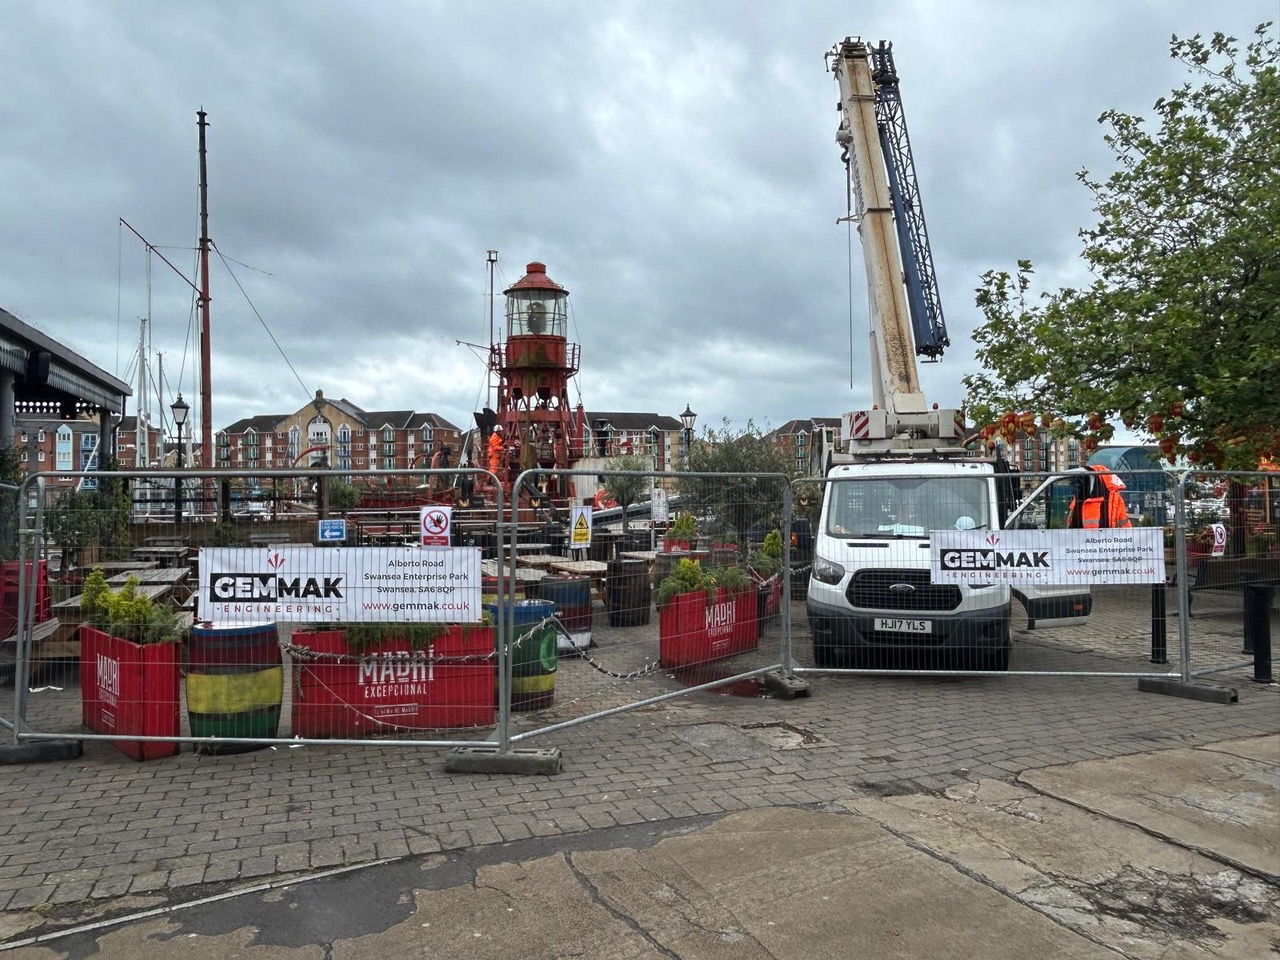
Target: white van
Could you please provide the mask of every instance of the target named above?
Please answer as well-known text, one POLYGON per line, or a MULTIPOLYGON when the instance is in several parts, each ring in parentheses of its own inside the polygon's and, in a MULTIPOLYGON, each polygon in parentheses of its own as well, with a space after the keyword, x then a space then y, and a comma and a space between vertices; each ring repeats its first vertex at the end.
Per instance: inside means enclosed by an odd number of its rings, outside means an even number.
POLYGON ((1012 589, 1007 585, 931 583, 929 537, 930 530, 997 530, 1017 506, 1018 483, 1004 463, 960 458, 921 461, 872 460, 833 467, 829 474, 815 542, 813 566, 807 593, 807 609, 815 660, 819 667, 858 665, 858 659, 882 660, 895 653, 910 667, 1007 670, 1010 656, 1012 600, 1018 599, 1026 609, 1029 620, 1043 626, 1067 622, 1083 623, 1091 611, 1091 594, 1077 586, 1041 586, 1012 589))

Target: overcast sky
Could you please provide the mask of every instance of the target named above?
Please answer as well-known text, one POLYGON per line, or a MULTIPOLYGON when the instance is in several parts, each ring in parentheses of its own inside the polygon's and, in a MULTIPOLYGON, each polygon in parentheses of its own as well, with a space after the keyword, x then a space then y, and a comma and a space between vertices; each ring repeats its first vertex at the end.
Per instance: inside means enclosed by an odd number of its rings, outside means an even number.
POLYGON ((436 411, 463 427, 484 399, 484 365, 461 341, 488 339, 485 250, 499 250, 499 291, 536 259, 568 290, 583 360, 577 386, 588 409, 679 412, 690 403, 702 425, 728 419, 777 425, 795 416, 832 415, 869 404, 862 252, 853 237, 854 381, 850 386, 849 299, 844 175, 835 141, 837 90, 822 55, 845 35, 892 40, 953 349, 938 364, 922 367, 927 398, 947 406, 961 403, 960 378, 972 368, 973 290, 982 271, 1030 257, 1049 282, 1079 280, 1077 228, 1090 221, 1090 199, 1073 174, 1109 164, 1097 116, 1110 106, 1141 113, 1184 77, 1168 53, 1169 35, 1224 30, 1242 37, 1276 12, 1275 0, 1075 0, 1071 2, 611 2, 116 3, 55 1, 6 5, 0 91, 0 305, 125 378, 150 299, 154 349, 163 352, 168 404, 179 387, 196 404, 190 287, 156 260, 148 283, 144 247, 117 224, 122 216, 194 278, 198 107, 209 111, 210 234, 298 373, 295 377, 216 255, 212 275, 214 429, 251 414, 293 412, 318 388, 367 408, 436 411))

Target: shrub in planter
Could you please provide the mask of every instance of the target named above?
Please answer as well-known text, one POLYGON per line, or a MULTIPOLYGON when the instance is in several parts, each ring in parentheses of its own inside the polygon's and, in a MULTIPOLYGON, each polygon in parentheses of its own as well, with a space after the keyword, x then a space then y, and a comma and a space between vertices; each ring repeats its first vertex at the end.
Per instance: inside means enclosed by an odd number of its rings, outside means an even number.
POLYGON ((110 591, 100 570, 94 570, 86 580, 82 605, 83 623, 79 631, 81 654, 82 722, 93 731, 121 736, 112 743, 136 761, 174 755, 179 751, 178 743, 130 740, 129 736, 179 736, 179 702, 182 630, 175 612, 137 592, 137 579, 130 577, 119 591, 110 591))
POLYGON ((758 645, 758 629, 756 592, 747 574, 738 567, 703 569, 699 561, 686 559, 681 561, 658 586, 656 599, 659 610, 660 664, 668 668, 690 666, 725 657, 754 648, 758 645))
POLYGON ((663 540, 663 546, 664 552, 670 552, 674 550, 691 550, 697 538, 698 532, 698 527, 696 519, 692 514, 686 512, 678 515, 676 519, 668 529, 663 540))
POLYGON ((490 725, 494 721, 496 663, 493 628, 487 624, 352 623, 327 625, 312 631, 294 631, 290 649, 295 665, 291 732, 302 737, 354 737, 398 730, 490 725))

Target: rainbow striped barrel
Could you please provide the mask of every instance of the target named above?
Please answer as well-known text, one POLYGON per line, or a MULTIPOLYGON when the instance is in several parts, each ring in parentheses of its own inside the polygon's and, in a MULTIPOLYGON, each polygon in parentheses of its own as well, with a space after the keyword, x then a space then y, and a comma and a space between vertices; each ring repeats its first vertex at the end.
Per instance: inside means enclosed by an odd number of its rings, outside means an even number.
MULTIPOLYGON (((191 733, 194 737, 231 737, 270 738, 277 737, 283 692, 283 669, 276 624, 270 623, 236 628, 217 628, 194 625, 191 630, 186 695, 191 733)), ((195 752, 213 754, 239 753, 260 748, 266 744, 248 743, 196 743, 195 752)))

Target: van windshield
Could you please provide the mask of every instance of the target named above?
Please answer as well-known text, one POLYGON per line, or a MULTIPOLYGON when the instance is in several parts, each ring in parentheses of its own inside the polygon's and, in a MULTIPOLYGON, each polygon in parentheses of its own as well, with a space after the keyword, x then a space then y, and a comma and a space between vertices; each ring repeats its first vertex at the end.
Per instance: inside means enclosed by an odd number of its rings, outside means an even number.
POLYGON ((826 530, 829 535, 846 538, 927 537, 930 530, 967 530, 987 527, 989 523, 989 482, 983 477, 938 477, 906 478, 833 478, 830 483, 826 530))

